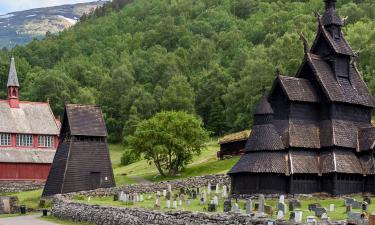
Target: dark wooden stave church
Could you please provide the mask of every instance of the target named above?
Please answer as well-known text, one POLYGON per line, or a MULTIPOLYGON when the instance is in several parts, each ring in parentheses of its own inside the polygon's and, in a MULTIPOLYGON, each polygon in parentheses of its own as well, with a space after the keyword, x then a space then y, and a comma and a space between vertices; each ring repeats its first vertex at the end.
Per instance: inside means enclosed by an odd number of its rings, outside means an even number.
POLYGON ((334 195, 365 192, 375 193, 375 162, 374 158, 375 136, 375 128, 371 123, 371 115, 375 102, 369 90, 358 72, 355 61, 356 57, 343 35, 341 29, 344 24, 336 11, 336 0, 325 0, 325 11, 323 15, 318 17, 319 26, 316 38, 310 51, 305 41, 305 56, 302 64, 295 77, 278 76, 273 85, 272 90, 259 101, 254 114, 254 126, 246 145, 246 153, 229 172, 232 182, 232 194, 275 193, 309 193, 326 192, 334 195))
POLYGON ((115 186, 115 182, 107 142, 107 131, 101 110, 97 107, 84 105, 76 105, 68 104, 65 108, 60 135, 60 143, 55 155, 51 169, 43 192, 43 196, 89 190, 100 188, 107 188, 115 186))

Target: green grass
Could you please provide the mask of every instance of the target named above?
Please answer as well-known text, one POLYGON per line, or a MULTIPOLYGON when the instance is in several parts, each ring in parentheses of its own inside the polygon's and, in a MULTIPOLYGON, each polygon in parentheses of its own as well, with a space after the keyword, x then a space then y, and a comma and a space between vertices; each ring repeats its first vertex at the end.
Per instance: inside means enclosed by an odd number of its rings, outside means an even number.
MULTIPOLYGON (((26 205, 27 208, 32 209, 37 209, 39 208, 39 204, 43 189, 39 189, 37 190, 23 192, 13 193, 8 193, 0 194, 0 195, 5 196, 17 196, 19 200, 19 205, 26 205)), ((50 203, 48 200, 46 203, 46 204, 47 209, 50 205, 50 203)))
MULTIPOLYGON (((130 184, 137 183, 137 180, 133 177, 139 177, 153 182, 167 180, 178 179, 196 176, 211 174, 218 174, 225 173, 238 161, 239 157, 234 157, 230 159, 224 160, 218 160, 216 155, 218 150, 219 150, 219 146, 216 140, 207 143, 207 148, 198 156, 194 156, 191 164, 188 165, 178 176, 172 177, 161 177, 158 172, 156 168, 153 164, 149 164, 146 160, 142 160, 138 162, 131 164, 127 166, 114 166, 114 171, 116 183, 118 186, 126 184, 130 184)), ((114 145, 110 145, 111 152, 111 156, 112 162, 119 162, 118 156, 120 158, 121 147, 114 145)))
MULTIPOLYGON (((301 200, 302 205, 301 209, 303 212, 303 220, 305 221, 308 216, 314 216, 314 212, 308 211, 308 204, 319 203, 328 210, 330 204, 335 204, 335 212, 328 212, 328 216, 333 220, 344 220, 348 218, 345 212, 346 208, 344 205, 344 199, 340 198, 329 198, 321 199, 315 198, 311 198, 307 200, 301 200)), ((134 207, 150 209, 154 209, 155 200, 156 198, 155 194, 150 194, 151 198, 149 199, 147 198, 148 194, 144 194, 145 202, 130 203, 126 203, 118 201, 113 201, 113 197, 96 197, 92 198, 88 202, 88 198, 83 196, 76 196, 75 201, 83 203, 95 205, 110 206, 133 208, 134 207)), ((199 197, 192 201, 190 206, 186 206, 185 202, 181 207, 176 210, 190 211, 197 212, 207 212, 207 205, 200 205, 199 197)), ((266 204, 272 206, 274 212, 272 216, 273 219, 276 219, 276 210, 278 201, 274 199, 266 199, 266 204)), ((166 209, 166 203, 163 197, 161 199, 161 211, 174 211, 174 209, 166 209)), ((223 200, 219 193, 219 204, 217 212, 223 212, 223 200)), ((245 207, 245 200, 239 200, 238 203, 240 208, 242 208, 244 213, 246 212, 245 207)), ((370 213, 375 211, 375 204, 369 205, 369 211, 370 213)), ((360 200, 363 198, 360 196, 355 196, 356 200, 360 200)), ((285 219, 289 219, 289 212, 287 212, 285 219)), ((354 209, 353 212, 360 212, 360 209, 354 209)), ((210 199, 212 199, 215 194, 211 193, 210 199)), ((173 203, 171 200, 171 207, 173 203)), ((374 201, 375 199, 371 199, 374 201)))
POLYGON ((121 158, 122 154, 125 149, 121 144, 109 144, 110 154, 112 164, 113 168, 116 168, 120 166, 121 162, 121 158))
POLYGON ((52 216, 48 216, 46 217, 41 217, 40 219, 44 220, 58 224, 65 225, 92 225, 88 223, 76 222, 71 221, 67 220, 62 220, 58 218, 52 216))

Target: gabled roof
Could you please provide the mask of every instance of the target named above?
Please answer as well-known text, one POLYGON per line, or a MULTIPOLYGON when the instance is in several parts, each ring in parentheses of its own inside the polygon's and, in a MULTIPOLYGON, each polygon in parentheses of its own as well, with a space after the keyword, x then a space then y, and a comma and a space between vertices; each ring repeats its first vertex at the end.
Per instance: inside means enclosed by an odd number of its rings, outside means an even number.
POLYGON ((19 85, 16 69, 15 64, 15 60, 13 56, 11 59, 11 62, 9 72, 7 86, 19 87, 19 85))
POLYGON ((340 30, 341 34, 339 38, 333 38, 323 25, 320 17, 319 20, 319 24, 317 36, 311 48, 312 52, 322 43, 319 43, 323 40, 327 41, 328 44, 336 54, 341 54, 346 55, 353 56, 354 54, 350 46, 344 37, 344 36, 340 30))
POLYGON ((84 136, 92 136, 105 137, 107 136, 107 132, 103 116, 100 108, 95 106, 81 105, 68 104, 65 108, 65 112, 67 116, 71 135, 84 136))
POLYGON ((323 59, 319 56, 314 54, 308 53, 302 66, 298 73, 297 77, 302 76, 301 72, 303 67, 309 65, 316 79, 329 101, 333 102, 337 102, 361 105, 369 107, 375 107, 375 101, 370 92, 367 86, 360 76, 356 67, 351 64, 349 70, 349 77, 350 77, 348 81, 337 79, 329 64, 323 59))
POLYGON ((29 149, 9 148, 0 148, 0 163, 25 163, 46 164, 51 164, 53 160, 55 154, 55 150, 45 149, 29 149))
POLYGON ((34 134, 57 135, 59 134, 59 128, 55 120, 55 118, 48 103, 26 102, 19 102, 19 108, 11 108, 8 101, 0 101, 0 133, 13 133, 34 134))
POLYGON ((316 103, 321 101, 320 100, 318 94, 317 94, 309 80, 302 78, 291 77, 283 76, 278 76, 275 82, 280 84, 282 88, 282 89, 285 93, 290 101, 307 102, 312 102, 316 103))

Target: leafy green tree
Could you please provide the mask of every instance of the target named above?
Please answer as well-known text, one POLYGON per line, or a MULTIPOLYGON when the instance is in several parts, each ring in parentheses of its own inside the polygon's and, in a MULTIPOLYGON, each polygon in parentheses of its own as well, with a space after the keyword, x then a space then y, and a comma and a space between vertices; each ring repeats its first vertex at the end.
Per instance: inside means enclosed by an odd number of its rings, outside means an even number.
POLYGON ((132 151, 138 151, 149 161, 154 163, 160 174, 164 177, 168 175, 174 176, 192 160, 193 155, 200 153, 204 145, 208 138, 208 133, 204 130, 202 122, 192 115, 182 112, 165 111, 157 114, 153 117, 140 123, 137 128, 133 136, 129 137, 129 145, 132 151))
POLYGON ((170 80, 169 85, 164 94, 161 100, 161 109, 168 111, 172 110, 179 111, 184 111, 190 113, 195 112, 194 106, 195 100, 195 95, 193 90, 190 86, 187 80, 184 76, 176 75, 170 80))
POLYGON ((28 92, 26 94, 29 99, 36 101, 40 101, 44 102, 49 100, 52 108, 57 115, 62 114, 65 104, 70 103, 74 103, 74 97, 76 97, 78 92, 78 86, 76 82, 69 77, 64 73, 60 71, 56 70, 45 70, 47 71, 36 72, 34 80, 29 83, 27 88, 28 92))

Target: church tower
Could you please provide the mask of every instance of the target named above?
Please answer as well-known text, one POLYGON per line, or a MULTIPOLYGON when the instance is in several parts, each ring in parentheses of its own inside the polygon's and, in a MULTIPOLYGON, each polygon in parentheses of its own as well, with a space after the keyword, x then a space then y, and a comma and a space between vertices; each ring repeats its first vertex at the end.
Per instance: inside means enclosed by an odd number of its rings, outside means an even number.
POLYGON ((14 57, 12 57, 9 71, 7 86, 8 88, 8 97, 9 103, 11 108, 19 108, 19 85, 16 68, 15 65, 15 61, 14 57))

